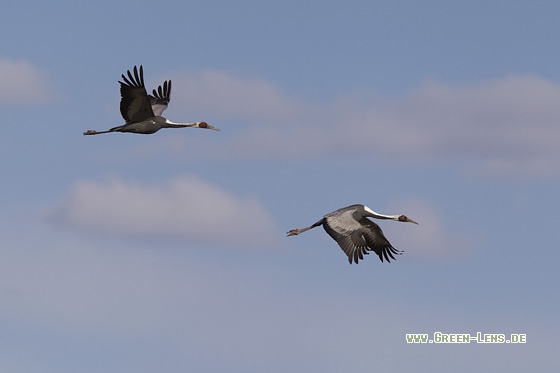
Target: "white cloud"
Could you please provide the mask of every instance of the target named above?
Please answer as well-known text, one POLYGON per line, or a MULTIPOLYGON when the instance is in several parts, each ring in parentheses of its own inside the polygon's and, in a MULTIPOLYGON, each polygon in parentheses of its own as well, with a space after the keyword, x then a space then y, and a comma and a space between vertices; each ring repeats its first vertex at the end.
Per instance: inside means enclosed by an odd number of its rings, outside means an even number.
POLYGON ((346 155, 359 154, 404 163, 444 163, 450 161, 460 161, 471 171, 483 175, 518 177, 540 177, 560 174, 560 138, 560 86, 535 75, 512 76, 492 81, 461 85, 447 85, 429 80, 401 98, 389 101, 365 94, 345 94, 327 104, 322 105, 291 96, 272 83, 257 79, 244 79, 221 72, 208 71, 199 74, 186 75, 178 80, 175 101, 189 102, 202 111, 230 121, 218 124, 224 131, 222 136, 233 133, 226 143, 213 153, 217 157, 241 156, 246 157, 290 157, 346 155))
POLYGON ((69 194, 51 215, 54 220, 74 227, 116 235, 136 237, 165 237, 215 245, 272 246, 276 245, 275 227, 271 218, 255 197, 238 197, 193 175, 172 179, 165 185, 145 185, 137 183, 115 180, 102 184, 82 181, 73 186, 69 194))
POLYGON ((419 225, 397 223, 393 224, 383 224, 382 229, 391 242, 397 249, 404 250, 407 256, 432 259, 443 259, 461 257, 472 253, 473 248, 480 243, 480 239, 472 230, 470 236, 449 231, 449 227, 445 223, 446 217, 443 211, 429 202, 421 199, 400 199, 399 201, 390 203, 389 209, 393 215, 401 213, 418 222, 419 225))
POLYGON ((214 116, 225 119, 234 118, 238 120, 249 120, 253 122, 263 121, 268 122, 281 119, 288 121, 303 115, 308 107, 295 98, 288 96, 276 85, 261 78, 255 77, 245 77, 241 78, 221 71, 211 70, 206 70, 196 74, 181 74, 173 78, 173 105, 179 106, 178 111, 187 106, 189 113, 181 114, 181 116, 196 113, 210 113, 214 116))
POLYGON ((38 103, 47 101, 49 97, 46 74, 42 72, 26 61, 14 61, 6 59, 0 59, 0 104, 15 104, 38 103))

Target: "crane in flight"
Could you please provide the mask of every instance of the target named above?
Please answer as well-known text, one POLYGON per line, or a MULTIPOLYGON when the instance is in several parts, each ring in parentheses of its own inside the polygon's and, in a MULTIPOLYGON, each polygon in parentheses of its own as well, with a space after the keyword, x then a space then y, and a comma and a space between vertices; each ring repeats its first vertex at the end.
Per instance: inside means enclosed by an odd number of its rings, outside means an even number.
POLYGON ((171 88, 171 80, 165 82, 157 88, 157 92, 154 88, 151 95, 148 95, 144 84, 143 69, 141 64, 138 72, 136 65, 133 70, 134 77, 129 70, 127 72, 128 78, 123 74, 121 75, 124 82, 119 81, 120 85, 121 98, 120 107, 121 114, 125 121, 124 125, 118 126, 105 131, 87 130, 83 135, 93 135, 114 132, 128 132, 142 134, 152 134, 163 128, 177 128, 190 127, 210 129, 220 131, 219 129, 204 122, 180 123, 172 122, 160 115, 167 109, 170 100, 171 88))
POLYGON ((385 219, 419 224, 404 215, 385 215, 377 213, 366 206, 360 204, 357 204, 342 208, 327 214, 319 221, 308 227, 297 229, 293 229, 286 233, 289 236, 294 236, 307 231, 318 226, 322 225, 325 230, 338 244, 346 254, 350 265, 364 259, 364 255, 368 255, 370 251, 374 251, 379 257, 381 261, 385 260, 390 263, 389 258, 396 260, 393 254, 398 255, 402 254, 402 251, 396 250, 390 243, 384 235, 380 227, 375 223, 367 218, 370 217, 381 219, 385 219))

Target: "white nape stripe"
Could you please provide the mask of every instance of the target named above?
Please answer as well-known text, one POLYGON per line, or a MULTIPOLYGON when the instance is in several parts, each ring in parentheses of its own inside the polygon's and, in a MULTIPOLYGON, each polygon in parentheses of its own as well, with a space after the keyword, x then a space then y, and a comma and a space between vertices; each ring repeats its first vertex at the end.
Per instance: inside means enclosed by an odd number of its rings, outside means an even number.
POLYGON ((387 215, 378 213, 372 210, 368 207, 364 205, 364 210, 374 215, 374 217, 383 219, 387 219, 398 220, 399 216, 400 215, 387 215))
POLYGON ((364 205, 364 207, 365 211, 370 213, 372 214, 379 215, 381 215, 372 210, 368 207, 364 205))

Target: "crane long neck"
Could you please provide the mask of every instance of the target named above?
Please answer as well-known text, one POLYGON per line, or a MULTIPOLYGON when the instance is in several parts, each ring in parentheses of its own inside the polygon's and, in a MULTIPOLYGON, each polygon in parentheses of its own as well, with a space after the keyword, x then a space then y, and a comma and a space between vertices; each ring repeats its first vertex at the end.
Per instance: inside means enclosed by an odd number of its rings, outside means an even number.
POLYGON ((377 219, 383 219, 394 220, 398 220, 400 215, 387 215, 378 213, 366 207, 364 208, 369 215, 370 216, 377 219))
POLYGON ((375 213, 372 217, 379 219, 385 219, 394 220, 398 220, 399 216, 400 215, 386 215, 375 213))
POLYGON ((177 123, 170 121, 166 119, 165 125, 163 125, 167 128, 173 128, 188 127, 192 127, 197 125, 197 123, 196 122, 190 123, 177 123))

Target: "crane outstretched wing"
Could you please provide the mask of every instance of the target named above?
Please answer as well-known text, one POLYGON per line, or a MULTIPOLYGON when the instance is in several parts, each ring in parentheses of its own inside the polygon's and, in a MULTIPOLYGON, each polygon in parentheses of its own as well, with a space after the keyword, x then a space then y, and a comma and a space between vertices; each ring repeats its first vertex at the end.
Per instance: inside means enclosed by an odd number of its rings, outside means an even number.
POLYGON ((325 230, 338 244, 348 257, 349 264, 356 263, 364 259, 364 255, 368 255, 370 251, 373 251, 379 256, 380 260, 390 262, 390 259, 396 260, 394 255, 400 255, 402 252, 394 248, 386 238, 378 225, 365 217, 357 221, 353 218, 352 211, 344 211, 346 212, 327 214, 325 217, 323 226, 325 230))
POLYGON ((170 101, 171 87, 171 80, 163 82, 163 85, 158 86, 158 90, 154 89, 149 97, 151 103, 151 107, 153 111, 156 116, 160 116, 167 108, 170 101))
POLYGON ((375 223, 365 217, 359 220, 359 222, 362 226, 361 233, 367 245, 369 251, 374 251, 383 263, 384 257, 387 262, 391 262, 389 258, 396 260, 393 254, 397 255, 401 255, 402 251, 395 249, 390 243, 384 235, 380 227, 375 223))
POLYGON ((354 262, 357 264, 359 261, 364 259, 364 255, 368 255, 368 248, 364 239, 359 231, 354 231, 350 233, 342 233, 335 230, 328 224, 324 224, 323 226, 325 230, 338 244, 347 256, 350 264, 354 262))
POLYGON ((129 70, 127 71, 128 79, 124 74, 121 75, 124 82, 118 81, 121 85, 120 89, 121 93, 120 111, 127 124, 141 122, 147 119, 154 117, 154 113, 144 84, 143 71, 142 65, 140 65, 139 72, 135 65, 133 70, 134 74, 134 77, 129 70))
POLYGON ((338 211, 325 215, 323 226, 325 230, 339 245, 348 257, 349 264, 353 262, 358 263, 358 261, 364 259, 364 255, 368 255, 368 249, 366 240, 361 231, 362 228, 358 221, 353 218, 353 211, 350 210, 340 213, 338 211))

